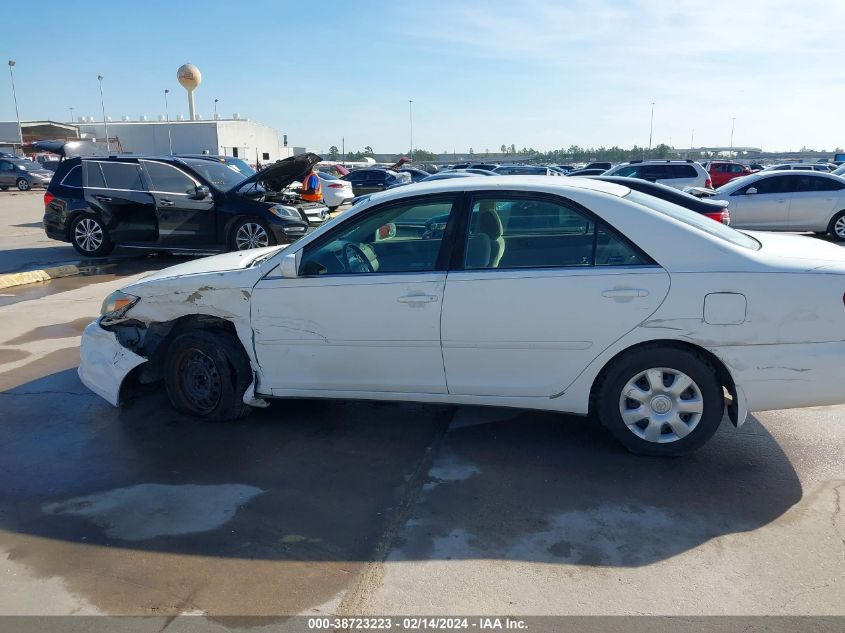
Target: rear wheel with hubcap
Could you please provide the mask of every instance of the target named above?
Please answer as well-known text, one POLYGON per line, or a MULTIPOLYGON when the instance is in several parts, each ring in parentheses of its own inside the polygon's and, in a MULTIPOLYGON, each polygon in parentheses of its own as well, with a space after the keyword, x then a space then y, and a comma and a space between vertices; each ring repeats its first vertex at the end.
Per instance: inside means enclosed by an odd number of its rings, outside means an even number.
POLYGON ((114 245, 101 219, 91 214, 81 214, 74 219, 71 225, 69 233, 71 242, 77 252, 86 257, 97 257, 107 255, 114 249, 114 245))
POLYGON ((724 397, 714 369, 702 358, 687 350, 667 348, 646 348, 621 357, 608 369, 599 389, 597 407, 600 419, 620 442, 633 452, 646 455, 669 456, 685 454, 703 445, 716 431, 722 419, 724 410, 724 397))
POLYGON ((262 221, 255 219, 242 219, 233 228, 232 233, 231 246, 232 250, 244 250, 269 246, 275 244, 275 240, 267 227, 262 221))
POLYGON ((829 235, 836 241, 845 241, 845 211, 840 211, 831 221, 828 231, 829 235))
POLYGON ((16 182, 16 185, 19 191, 28 191, 31 187, 29 182, 24 178, 18 178, 16 182))

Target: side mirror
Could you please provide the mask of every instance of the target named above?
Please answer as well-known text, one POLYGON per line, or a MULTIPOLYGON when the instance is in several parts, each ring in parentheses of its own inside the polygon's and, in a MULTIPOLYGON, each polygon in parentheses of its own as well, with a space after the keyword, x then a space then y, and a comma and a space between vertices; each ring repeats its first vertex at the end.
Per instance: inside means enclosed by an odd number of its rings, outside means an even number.
POLYGON ((759 193, 755 187, 749 187, 745 192, 746 195, 751 195, 759 193))
POLYGON ((297 253, 291 253, 283 255, 280 265, 280 271, 283 278, 298 278, 298 270, 297 253))
POLYGON ((194 198, 198 200, 202 200, 210 196, 210 191, 208 187, 204 185, 200 185, 195 187, 194 198))

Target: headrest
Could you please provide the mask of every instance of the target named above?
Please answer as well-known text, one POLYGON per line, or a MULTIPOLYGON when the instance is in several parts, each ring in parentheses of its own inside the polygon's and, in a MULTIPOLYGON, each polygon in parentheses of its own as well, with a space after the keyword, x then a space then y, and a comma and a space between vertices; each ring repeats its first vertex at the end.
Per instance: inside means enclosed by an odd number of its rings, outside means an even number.
POLYGON ((480 210, 478 220, 477 232, 485 234, 489 236, 491 240, 495 240, 501 237, 503 233, 503 227, 500 218, 495 210, 480 210))

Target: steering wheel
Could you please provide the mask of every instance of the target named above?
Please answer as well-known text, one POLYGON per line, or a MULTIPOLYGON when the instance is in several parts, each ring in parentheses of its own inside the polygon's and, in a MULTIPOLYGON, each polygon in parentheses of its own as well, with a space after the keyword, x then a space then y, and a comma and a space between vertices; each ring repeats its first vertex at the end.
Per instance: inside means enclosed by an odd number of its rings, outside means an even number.
POLYGON ((372 264, 362 249, 356 244, 349 242, 344 245, 343 250, 348 270, 352 273, 370 273, 374 272, 372 264))

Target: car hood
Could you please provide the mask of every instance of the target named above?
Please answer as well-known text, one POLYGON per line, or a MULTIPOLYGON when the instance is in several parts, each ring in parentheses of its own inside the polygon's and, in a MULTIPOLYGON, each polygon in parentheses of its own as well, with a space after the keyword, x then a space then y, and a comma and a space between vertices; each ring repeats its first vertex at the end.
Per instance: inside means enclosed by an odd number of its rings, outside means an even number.
POLYGON ((143 284, 193 275, 212 273, 223 273, 250 268, 257 259, 265 255, 277 252, 284 246, 271 246, 267 247, 227 253, 197 259, 163 269, 146 276, 136 283, 143 284))
POLYGON ((278 161, 254 174, 235 186, 230 191, 235 192, 252 183, 258 183, 270 191, 282 191, 292 183, 303 178, 323 157, 313 153, 304 153, 278 161))

